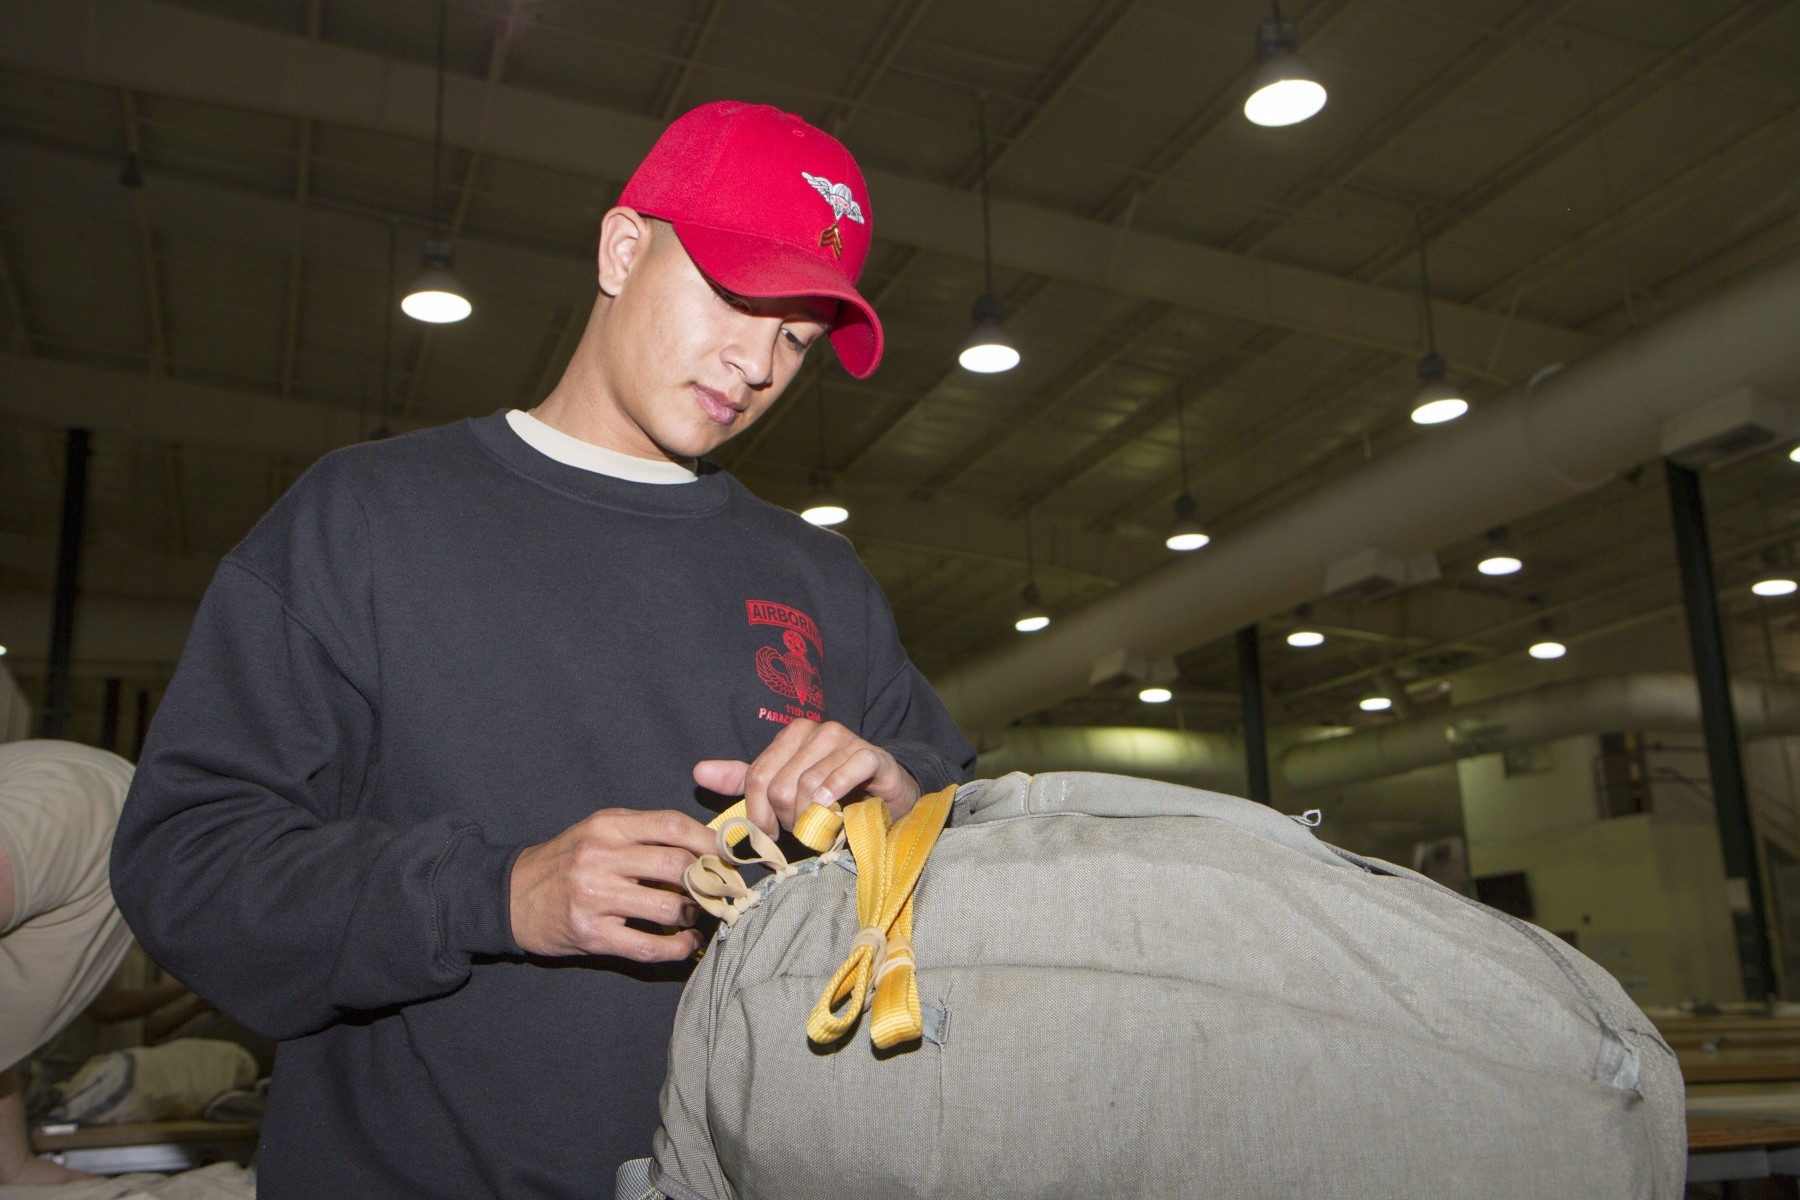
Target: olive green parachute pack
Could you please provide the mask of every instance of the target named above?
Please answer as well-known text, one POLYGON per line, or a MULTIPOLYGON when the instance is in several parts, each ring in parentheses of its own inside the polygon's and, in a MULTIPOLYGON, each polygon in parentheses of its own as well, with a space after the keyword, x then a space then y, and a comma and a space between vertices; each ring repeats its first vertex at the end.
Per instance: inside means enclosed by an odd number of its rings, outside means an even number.
POLYGON ((914 1042, 877 1051, 861 1027, 828 1046, 808 1042, 808 1016, 858 938, 856 862, 842 851, 800 864, 758 885, 756 901, 718 934, 688 985, 678 1013, 652 1156, 621 1168, 617 1195, 635 1200, 825 1200, 929 1197, 1227 1197, 1238 1200, 1373 1196, 1679 1198, 1685 1162, 1683 1083, 1671 1049, 1611 976, 1568 944, 1400 867, 1331 847, 1300 821, 1240 798, 1109 774, 1058 773, 979 781, 963 787, 917 884, 912 949, 923 1034, 914 1042))

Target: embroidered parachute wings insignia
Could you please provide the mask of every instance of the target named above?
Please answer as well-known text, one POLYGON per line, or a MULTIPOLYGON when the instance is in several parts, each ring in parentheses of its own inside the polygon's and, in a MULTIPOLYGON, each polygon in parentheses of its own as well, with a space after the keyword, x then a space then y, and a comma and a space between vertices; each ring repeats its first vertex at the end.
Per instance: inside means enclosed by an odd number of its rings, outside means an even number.
POLYGON ((850 188, 844 183, 833 183, 826 178, 801 171, 803 178, 819 192, 830 205, 836 219, 848 218, 858 223, 866 223, 860 206, 854 199, 850 188))

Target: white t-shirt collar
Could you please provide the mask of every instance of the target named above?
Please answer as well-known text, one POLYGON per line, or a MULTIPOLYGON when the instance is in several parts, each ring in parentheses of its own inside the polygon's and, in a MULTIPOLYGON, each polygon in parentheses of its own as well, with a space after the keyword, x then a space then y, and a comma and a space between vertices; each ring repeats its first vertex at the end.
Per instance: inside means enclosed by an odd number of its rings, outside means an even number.
POLYGON ((694 482, 695 472, 678 463, 643 459, 590 443, 562 432, 524 411, 514 409, 505 414, 509 426, 527 444, 555 461, 584 470, 630 481, 657 484, 678 484, 694 482))

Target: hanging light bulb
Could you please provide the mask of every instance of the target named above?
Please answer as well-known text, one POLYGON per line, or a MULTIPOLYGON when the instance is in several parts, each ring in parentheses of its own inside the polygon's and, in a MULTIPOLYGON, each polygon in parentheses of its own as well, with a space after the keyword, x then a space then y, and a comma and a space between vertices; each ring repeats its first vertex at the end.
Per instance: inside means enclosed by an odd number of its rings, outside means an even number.
POLYGON ((422 269, 401 302, 401 309, 406 315, 422 322, 437 324, 455 323, 465 319, 472 313, 472 306, 452 271, 452 257, 448 243, 438 240, 427 242, 422 255, 422 269))
POLYGON ((1552 618, 1546 617, 1538 622, 1539 640, 1528 647, 1528 653, 1532 658, 1540 660, 1552 660, 1562 658, 1567 652, 1566 645, 1553 637, 1554 625, 1552 618))
POLYGON ((1196 517, 1197 505, 1191 493, 1188 477, 1188 453, 1185 438, 1184 397, 1177 383, 1175 410, 1177 422, 1179 460, 1182 491, 1174 503, 1175 521, 1165 539, 1165 545, 1172 551, 1185 553, 1199 550, 1210 543, 1211 538, 1202 528, 1196 517))
POLYGON ((1024 633, 1034 633, 1042 630, 1050 625, 1051 617, 1042 605, 1035 582, 1028 582, 1021 591, 1022 606, 1014 622, 1015 630, 1024 633))
POLYGON ((1433 351, 1420 359, 1418 371, 1422 384, 1415 398, 1411 418, 1415 424, 1434 425, 1449 422, 1466 414, 1469 406, 1456 387, 1448 382, 1446 362, 1433 351))
POLYGON ((1195 516, 1195 502, 1191 496, 1184 492, 1175 502, 1176 521, 1165 540, 1166 547, 1175 552, 1189 552, 1201 549, 1210 543, 1211 537, 1202 530, 1195 516))
POLYGON ((1792 462, 1800 463, 1800 445, 1798 445, 1790 451, 1788 457, 1792 462))
POLYGON ((801 513, 802 518, 815 526, 828 527, 837 525, 848 519, 849 511, 835 492, 832 473, 827 465, 826 402, 823 372, 815 375, 814 393, 817 422, 817 443, 818 465, 808 478, 813 495, 808 505, 801 513))
POLYGON ((1359 702, 1359 710, 1370 713, 1387 711, 1392 708, 1392 700, 1386 696, 1374 695, 1363 698, 1359 702))
POLYGON ((445 39, 448 0, 440 0, 437 27, 435 120, 433 145, 432 218, 431 236, 422 249, 422 270, 401 302, 401 310, 411 318, 430 324, 448 324, 462 321, 472 313, 472 305, 452 271, 452 251, 442 232, 443 193, 442 170, 445 80, 446 76, 445 39))
POLYGON ((828 527, 840 524, 848 519, 849 511, 831 489, 825 488, 819 490, 800 515, 809 523, 821 527, 828 527))
POLYGON ((1034 633, 1048 627, 1051 622, 1050 615, 1042 605, 1035 579, 1035 571, 1030 514, 1028 510, 1025 514, 1025 543, 1027 574, 1027 581, 1021 592, 1022 607, 1014 621, 1015 629, 1023 633, 1034 633))
POLYGON ((1139 690, 1138 697, 1140 701, 1149 704, 1160 704, 1169 702, 1172 698, 1172 691, 1166 687, 1156 686, 1150 686, 1139 690))
POLYGON ((1288 645, 1297 648, 1312 648, 1322 645, 1325 641, 1325 635, 1321 632, 1313 630, 1295 630, 1288 634, 1286 640, 1288 645))
POLYGON ((1420 301, 1427 339, 1427 351, 1416 367, 1422 385, 1415 397, 1410 420, 1421 425, 1437 425, 1457 419, 1468 411, 1469 405, 1458 389, 1448 381, 1448 365, 1437 351, 1432 296, 1428 270, 1427 242, 1422 213, 1415 212, 1415 227, 1418 243, 1420 278, 1420 301))
POLYGON ((975 302, 973 310, 974 327, 959 352, 958 362, 965 369, 976 373, 989 374, 1005 372, 1017 366, 1021 357, 1001 323, 1002 310, 997 300, 990 294, 985 294, 975 302))
POLYGON ((991 243, 991 219, 988 180, 988 149, 985 130, 985 98, 977 94, 977 124, 980 164, 979 180, 983 238, 984 291, 974 304, 972 312, 974 327, 958 353, 958 362, 963 368, 975 373, 992 374, 1012 370, 1020 361, 1020 354, 1001 324, 1005 314, 995 295, 991 243))
POLYGON ((1272 5, 1273 19, 1259 24, 1256 37, 1256 51, 1261 64, 1252 81, 1250 93, 1244 103, 1245 116, 1253 123, 1267 127, 1283 127, 1301 122, 1320 112, 1327 99, 1326 90, 1317 77, 1298 56, 1299 40, 1297 27, 1281 18, 1278 1, 1272 5))
POLYGON ((1509 575, 1519 572, 1522 568, 1522 560, 1510 553, 1507 547, 1507 531, 1505 526, 1498 526, 1488 532, 1487 537, 1490 543, 1490 550, 1477 564, 1477 570, 1483 575, 1493 577, 1509 575))

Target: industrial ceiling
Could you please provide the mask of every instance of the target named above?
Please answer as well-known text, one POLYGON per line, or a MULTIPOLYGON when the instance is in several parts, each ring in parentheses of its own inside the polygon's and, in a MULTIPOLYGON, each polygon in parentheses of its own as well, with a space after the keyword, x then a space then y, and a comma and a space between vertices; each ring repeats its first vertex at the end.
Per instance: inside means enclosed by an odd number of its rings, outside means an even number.
MULTIPOLYGON (((395 311, 431 217, 436 3, 327 0, 0 0, 0 641, 29 687, 41 676, 60 507, 64 427, 80 420, 95 436, 77 666, 89 695, 103 674, 159 687, 213 563, 320 452, 372 435, 535 403, 556 378, 590 305, 596 222, 662 123, 692 105, 727 96, 779 104, 848 142, 868 172, 878 237, 862 286, 884 314, 889 352, 880 373, 859 384, 823 355, 763 422, 723 449, 719 461, 772 501, 798 506, 817 467, 832 470, 853 514, 844 529, 888 593, 915 661, 934 676, 1013 641, 1030 519, 1036 580, 1053 615, 1066 616, 1158 568, 1182 477, 1175 412, 1182 405, 1192 490, 1216 546, 1259 517, 1438 431, 1408 421, 1424 339, 1418 288, 1420 232, 1428 245, 1438 345, 1475 406, 1790 254, 1800 243, 1800 5, 1782 0, 1320 0, 1286 7, 1331 98, 1317 118, 1283 129, 1252 126, 1241 113, 1263 7, 1247 0, 925 0, 829 5, 758 1, 452 0, 447 24, 446 206, 473 318, 429 329, 395 311), (996 287, 1024 362, 1006 375, 973 376, 954 362, 983 282, 977 101, 987 113, 996 287)), ((1298 654, 1279 643, 1290 615, 1267 614, 1269 687, 1282 720, 1343 722, 1376 679, 1428 691, 1446 671, 1523 653, 1548 617, 1569 644, 1665 618, 1679 599, 1660 474, 1637 471, 1511 524, 1507 538, 1528 569, 1498 581, 1475 573, 1485 537, 1439 547, 1442 581, 1380 602, 1315 604, 1327 645, 1298 654)), ((1800 502, 1800 466, 1769 454, 1708 476, 1718 571, 1733 611, 1784 621, 1793 613, 1743 594, 1755 571, 1785 562, 1800 502)), ((1181 653, 1175 703, 1153 709, 1113 690, 1063 700, 1037 719, 1228 728, 1236 719, 1230 644, 1181 653)))

